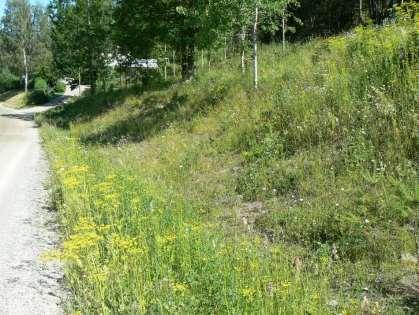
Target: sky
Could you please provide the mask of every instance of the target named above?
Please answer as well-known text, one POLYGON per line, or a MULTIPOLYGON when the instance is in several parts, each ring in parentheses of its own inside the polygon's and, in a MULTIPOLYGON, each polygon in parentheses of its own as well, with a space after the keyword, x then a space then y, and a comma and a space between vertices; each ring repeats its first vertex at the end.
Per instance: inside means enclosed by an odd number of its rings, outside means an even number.
MULTIPOLYGON (((33 4, 37 4, 38 3, 43 5, 47 5, 49 2, 49 0, 31 0, 29 1, 33 4)), ((6 0, 0 0, 0 16, 4 15, 3 14, 4 7, 6 2, 6 0)))

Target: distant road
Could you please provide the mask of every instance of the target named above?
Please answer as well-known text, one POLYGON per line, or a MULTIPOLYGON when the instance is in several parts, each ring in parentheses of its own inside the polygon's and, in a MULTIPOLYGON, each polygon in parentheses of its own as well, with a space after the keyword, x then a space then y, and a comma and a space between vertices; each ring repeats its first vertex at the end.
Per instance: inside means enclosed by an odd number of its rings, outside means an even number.
POLYGON ((62 314, 61 307, 61 288, 59 283, 62 276, 60 268, 53 264, 45 265, 40 262, 39 258, 44 252, 54 248, 58 240, 54 221, 55 214, 47 209, 46 205, 47 196, 43 183, 47 176, 47 164, 41 148, 38 132, 32 120, 34 113, 48 108, 40 107, 23 110, 13 110, 0 106, 0 315, 49 315, 62 314))

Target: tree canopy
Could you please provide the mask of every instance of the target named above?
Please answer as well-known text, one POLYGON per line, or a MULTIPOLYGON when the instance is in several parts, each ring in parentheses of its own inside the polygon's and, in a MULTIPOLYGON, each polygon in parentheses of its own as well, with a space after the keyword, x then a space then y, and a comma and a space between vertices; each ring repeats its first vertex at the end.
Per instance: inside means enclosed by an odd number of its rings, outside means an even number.
POLYGON ((395 16, 394 5, 414 3, 408 0, 350 0, 346 1, 334 0, 190 0, 183 1, 166 0, 51 0, 47 9, 38 5, 34 6, 27 0, 8 0, 1 23, 0 32, 0 67, 9 71, 16 76, 25 78, 26 85, 29 77, 40 76, 52 83, 57 76, 79 78, 84 82, 89 83, 95 92, 98 81, 105 81, 110 72, 108 65, 116 60, 125 66, 141 58, 168 58, 168 48, 173 52, 172 64, 178 64, 181 69, 182 79, 188 79, 193 75, 196 67, 197 51, 215 52, 220 48, 224 49, 225 59, 227 55, 227 46, 241 52, 243 70, 246 50, 253 38, 253 48, 258 41, 270 42, 275 41, 300 40, 308 37, 329 35, 345 31, 358 24, 376 23, 381 25, 395 16), (257 22, 255 12, 257 6, 257 22))

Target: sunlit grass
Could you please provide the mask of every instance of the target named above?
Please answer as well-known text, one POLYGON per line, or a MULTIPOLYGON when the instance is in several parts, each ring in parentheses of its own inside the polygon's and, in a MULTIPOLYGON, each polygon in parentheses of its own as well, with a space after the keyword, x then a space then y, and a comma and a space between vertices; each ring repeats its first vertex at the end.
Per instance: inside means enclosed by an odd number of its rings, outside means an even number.
POLYGON ((358 29, 353 34, 291 47, 284 54, 279 47, 263 47, 261 70, 261 90, 255 94, 251 89, 250 72, 243 77, 235 59, 208 73, 201 68, 195 81, 158 89, 111 92, 79 100, 66 108, 37 117, 43 125, 42 133, 54 172, 55 198, 65 237, 62 250, 52 255, 67 262, 67 280, 74 297, 73 309, 88 314, 176 313, 181 314, 317 314, 402 313, 409 309, 414 313, 414 302, 398 284, 400 279, 411 279, 418 267, 400 260, 401 255, 416 253, 412 223, 417 222, 418 186, 415 158, 417 151, 417 83, 414 69, 418 66, 414 27, 393 25, 379 29, 358 29))
POLYGON ((7 91, 9 92, 4 92, 0 94, 0 104, 11 108, 18 109, 22 108, 26 106, 26 96, 24 92, 22 91, 7 91))

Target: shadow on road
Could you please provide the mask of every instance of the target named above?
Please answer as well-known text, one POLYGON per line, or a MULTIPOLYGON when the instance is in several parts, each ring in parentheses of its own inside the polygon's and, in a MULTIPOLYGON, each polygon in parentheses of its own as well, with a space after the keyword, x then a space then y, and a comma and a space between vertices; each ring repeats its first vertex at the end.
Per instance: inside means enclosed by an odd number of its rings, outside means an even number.
POLYGON ((49 110, 65 104, 70 101, 71 97, 63 95, 58 97, 43 105, 35 106, 22 109, 18 110, 16 109, 12 109, 0 106, 0 117, 3 117, 13 119, 17 119, 27 121, 35 121, 35 115, 49 110))
POLYGON ((27 121, 33 121, 34 119, 35 113, 16 113, 12 114, 0 114, 0 117, 3 117, 13 119, 17 119, 27 121))

